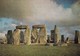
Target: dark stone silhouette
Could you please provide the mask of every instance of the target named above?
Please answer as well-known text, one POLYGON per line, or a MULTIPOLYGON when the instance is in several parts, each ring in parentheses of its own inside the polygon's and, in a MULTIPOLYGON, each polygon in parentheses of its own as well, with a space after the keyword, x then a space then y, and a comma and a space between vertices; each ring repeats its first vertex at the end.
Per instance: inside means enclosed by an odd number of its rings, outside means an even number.
POLYGON ((20 33, 20 42, 23 43, 24 41, 24 32, 22 30, 20 33))
POLYGON ((61 43, 64 43, 64 35, 61 35, 61 43))
POLYGON ((80 42, 78 40, 79 36, 79 31, 77 30, 75 30, 75 34, 74 43, 77 44, 80 42))
POLYGON ((8 44, 12 44, 13 42, 13 35, 12 30, 8 30, 7 35, 7 42, 8 44))

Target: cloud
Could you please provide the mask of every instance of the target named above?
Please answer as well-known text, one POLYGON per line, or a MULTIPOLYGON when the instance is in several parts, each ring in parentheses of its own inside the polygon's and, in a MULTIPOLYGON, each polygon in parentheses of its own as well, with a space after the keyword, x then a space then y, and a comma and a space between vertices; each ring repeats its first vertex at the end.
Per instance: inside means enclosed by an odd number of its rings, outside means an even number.
MULTIPOLYGON (((46 24, 47 26, 48 31, 49 31, 54 28, 54 25, 57 25, 62 28, 63 27, 64 27, 66 32, 68 30, 68 32, 66 33, 71 34, 72 31, 70 31, 67 29, 74 29, 69 27, 72 27, 80 25, 80 5, 79 1, 74 4, 73 4, 71 8, 65 8, 61 5, 56 3, 56 1, 52 0, 10 0, 4 1, 6 0, 0 0, 0 17, 11 18, 12 20, 12 18, 16 20, 16 19, 20 21, 21 22, 23 23, 20 23, 20 24, 26 24, 25 25, 29 24, 27 25, 40 24, 46 24)), ((16 25, 12 21, 11 26, 15 26, 18 25, 19 25, 19 22, 18 24, 17 22, 16 25)))
MULTIPOLYGON (((74 15, 73 11, 73 7, 75 8, 73 4, 73 6, 72 8, 65 8, 61 5, 59 5, 54 1, 48 0, 44 1, 46 0, 31 0, 33 1, 30 0, 30 4, 31 10, 32 11, 31 15, 26 18, 26 20, 28 23, 29 25, 30 23, 37 24, 46 24, 50 27, 53 23, 53 26, 55 24, 61 26, 70 26, 79 25, 80 23, 79 24, 80 20, 76 17, 78 16, 74 15), (75 23, 74 24, 74 22, 75 22, 75 23)), ((77 10, 75 10, 75 11, 76 11, 77 10)))
POLYGON ((75 15, 79 18, 80 18, 80 0, 72 6, 72 10, 74 14, 75 15))
MULTIPOLYGON (((0 3, 1 4, 0 7, 0 17, 7 17, 17 19, 26 23, 27 24, 32 24, 30 23, 39 24, 46 24, 44 23, 49 22, 51 24, 55 24, 59 25, 57 24, 62 25, 74 25, 73 21, 74 23, 74 21, 77 22, 79 21, 80 22, 80 20, 76 20, 75 17, 76 19, 76 15, 73 14, 73 12, 76 13, 73 11, 76 11, 76 9, 74 10, 72 9, 77 7, 77 5, 73 5, 73 7, 71 8, 66 8, 66 9, 61 5, 57 4, 56 1, 52 0, 19 0, 13 1, 15 0, 10 0, 4 1, 6 0, 1 0, 0 3)), ((79 24, 79 23, 75 23, 78 24, 79 24)))
POLYGON ((14 24, 11 24, 11 27, 16 27, 18 25, 14 24))
POLYGON ((30 8, 29 10, 28 0, 10 0, 4 1, 6 0, 0 0, 0 16, 2 17, 6 17, 17 18, 21 19, 19 18, 26 18, 27 15, 29 15, 30 11, 29 12, 30 8))

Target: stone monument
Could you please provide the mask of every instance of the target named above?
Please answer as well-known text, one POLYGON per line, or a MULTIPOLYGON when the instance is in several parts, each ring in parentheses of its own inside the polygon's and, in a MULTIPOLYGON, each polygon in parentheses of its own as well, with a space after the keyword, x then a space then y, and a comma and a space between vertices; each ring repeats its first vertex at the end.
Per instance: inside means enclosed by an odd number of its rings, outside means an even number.
POLYGON ((12 44, 13 42, 13 34, 12 30, 8 30, 8 31, 6 35, 7 39, 7 44, 12 44))
POLYGON ((54 30, 51 30, 51 37, 54 43, 54 45, 58 45, 60 43, 60 39, 61 37, 58 29, 56 25, 55 24, 54 30))
POLYGON ((20 45, 20 30, 19 29, 15 29, 13 33, 13 44, 16 45, 20 45))
POLYGON ((34 43, 41 44, 46 44, 47 42, 47 37, 46 26, 44 25, 33 25, 32 28, 32 38, 34 39, 34 43))
POLYGON ((75 30, 75 34, 74 43, 77 44, 79 43, 80 34, 78 30, 75 30))

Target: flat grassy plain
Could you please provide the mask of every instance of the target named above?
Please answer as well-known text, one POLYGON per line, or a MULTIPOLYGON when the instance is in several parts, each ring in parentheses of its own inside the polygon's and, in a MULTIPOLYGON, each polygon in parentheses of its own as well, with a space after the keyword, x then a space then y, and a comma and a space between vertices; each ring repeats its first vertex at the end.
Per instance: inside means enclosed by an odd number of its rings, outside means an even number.
POLYGON ((17 46, 13 45, 9 45, 5 44, 7 45, 1 44, 0 45, 0 56, 80 56, 80 45, 75 45, 65 46, 61 47, 63 46, 31 46, 23 45, 17 46))

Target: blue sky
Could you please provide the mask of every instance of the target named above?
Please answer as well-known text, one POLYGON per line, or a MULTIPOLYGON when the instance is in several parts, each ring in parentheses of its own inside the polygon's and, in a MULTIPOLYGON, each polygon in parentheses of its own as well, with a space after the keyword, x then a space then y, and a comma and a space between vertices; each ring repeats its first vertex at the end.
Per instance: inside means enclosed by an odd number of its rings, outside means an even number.
POLYGON ((56 4, 63 5, 64 8, 69 8, 76 2, 78 1, 76 0, 54 0, 58 3, 56 4))
POLYGON ((0 32, 6 32, 6 31, 15 29, 14 25, 18 24, 17 25, 19 24, 19 21, 9 18, 0 18, 0 24, 1 28, 0 26, 0 32))

